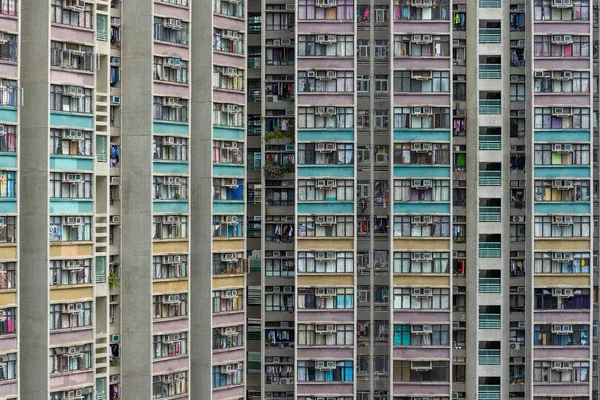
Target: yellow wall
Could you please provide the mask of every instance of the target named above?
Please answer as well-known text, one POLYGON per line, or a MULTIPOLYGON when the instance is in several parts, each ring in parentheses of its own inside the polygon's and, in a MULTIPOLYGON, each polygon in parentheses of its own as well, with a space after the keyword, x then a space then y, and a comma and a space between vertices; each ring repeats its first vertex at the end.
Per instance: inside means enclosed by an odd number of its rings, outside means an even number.
POLYGON ((16 244, 4 244, 0 245, 0 259, 3 260, 14 260, 18 257, 16 255, 16 251, 17 247, 16 244))
POLYGON ((153 254, 157 254, 180 253, 188 253, 188 241, 186 238, 185 240, 169 241, 155 241, 153 244, 153 254))
POLYGON ((0 306, 15 305, 17 304, 16 291, 17 290, 11 290, 13 291, 4 292, 0 294, 0 306))
POLYGON ((244 280, 244 276, 227 277, 229 276, 213 276, 213 289, 233 288, 238 287, 245 287, 244 280))
POLYGON ((322 239, 310 239, 298 238, 297 245, 298 251, 325 250, 354 250, 354 240, 352 239, 320 238, 322 239))
POLYGON ((244 251, 244 239, 223 239, 213 238, 213 252, 227 252, 244 251))
POLYGON ((77 244, 73 242, 66 242, 68 243, 54 244, 50 244, 50 257, 91 257, 93 252, 93 244, 77 244))
POLYGON ((450 238, 438 238, 440 239, 432 238, 423 239, 411 238, 395 238, 394 241, 394 250, 417 251, 450 251, 450 238))
POLYGON ((157 281, 153 282, 153 294, 174 293, 186 292, 188 289, 187 280, 170 280, 166 281, 157 281))
POLYGON ((544 250, 549 251, 570 251, 568 252, 577 251, 589 251, 590 247, 590 243, 589 239, 576 239, 572 240, 564 238, 559 238, 555 239, 534 239, 534 251, 540 251, 544 250))
POLYGON ((584 287, 590 285, 590 281, 589 276, 571 276, 567 274, 555 274, 553 275, 546 275, 544 276, 536 275, 534 279, 534 285, 539 287, 552 286, 561 286, 584 287))
POLYGON ((393 280, 394 286, 403 287, 409 287, 413 286, 420 287, 429 287, 450 286, 450 276, 437 276, 429 274, 408 275, 406 274, 395 274, 393 280))
POLYGON ((93 299, 93 286, 81 287, 81 285, 71 285, 67 286, 52 287, 50 290, 50 301, 53 302, 76 301, 81 301, 84 299, 93 299))
POLYGON ((353 286, 354 284, 353 275, 331 274, 319 274, 309 275, 299 274, 297 282, 298 286, 353 286))

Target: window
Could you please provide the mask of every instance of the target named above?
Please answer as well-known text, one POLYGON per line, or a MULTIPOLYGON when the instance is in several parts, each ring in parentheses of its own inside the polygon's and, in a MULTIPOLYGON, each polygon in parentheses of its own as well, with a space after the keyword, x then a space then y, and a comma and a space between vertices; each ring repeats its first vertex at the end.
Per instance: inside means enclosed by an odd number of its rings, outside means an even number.
POLYGON ((293 277, 295 273, 295 262, 293 258, 293 251, 288 258, 287 254, 284 258, 275 257, 272 251, 265 251, 265 276, 272 276, 293 277))
POLYGON ((188 263, 188 259, 187 255, 179 254, 180 255, 157 256, 153 256, 153 279, 175 279, 187 277, 188 263))
POLYGON ((590 144, 567 144, 555 143, 553 144, 535 144, 534 165, 590 165, 590 144))
MULTIPOLYGON (((354 190, 353 181, 340 179, 334 180, 298 180, 298 201, 354 201, 354 190)), ((293 197, 291 205, 293 204, 293 197)))
POLYGON ((590 40, 589 36, 567 35, 534 35, 534 57, 590 57, 590 40))
POLYGON ((389 40, 375 40, 374 47, 374 57, 377 59, 387 59, 389 52, 389 40))
POLYGON ((156 359, 179 356, 187 354, 187 332, 180 332, 178 333, 174 333, 155 335, 153 337, 153 358, 156 359))
POLYGON ((298 35, 298 46, 297 50, 298 56, 317 56, 340 57, 349 57, 354 55, 354 37, 351 35, 298 35), (324 36, 324 38, 320 38, 320 36, 324 36))
POLYGON ((85 302, 73 303, 60 303, 50 304, 50 330, 65 329, 84 327, 92 327, 92 304, 89 300, 85 302))
POLYGON ((314 324, 298 324, 298 346, 353 346, 355 333, 352 324, 325 325, 314 324))
POLYGON ((170 215, 153 216, 153 223, 154 239, 182 239, 187 238, 187 226, 188 216, 170 215))
POLYGON ((85 284, 91 284, 91 267, 92 259, 80 259, 78 260, 50 260, 50 286, 72 285, 85 284))
POLYGON ((526 234, 526 225, 524 224, 510 224, 510 238, 511 242, 525 242, 526 234))
POLYGON ((526 84, 524 83, 511 83, 510 86, 510 100, 513 101, 525 101, 526 84))
POLYGON ((354 306, 354 288, 298 288, 297 291, 298 292, 297 305, 299 309, 352 309, 354 306))
MULTIPOLYGON (((153 72, 154 80, 178 83, 188 83, 188 61, 176 58, 170 58, 155 56, 154 59, 153 72)), ((214 68, 223 68, 214 66, 214 68)))
POLYGON ((449 325, 426 325, 425 327, 421 325, 394 324, 394 346, 448 346, 450 339, 450 330, 449 325))
POLYGON ((374 8, 375 20, 375 24, 386 24, 389 20, 389 7, 387 6, 375 6, 374 8))
POLYGON ((578 216, 572 217, 573 223, 569 225, 557 225, 552 216, 534 216, 534 233, 535 237, 589 237, 591 232, 590 229, 590 218, 585 216, 579 217, 578 216))
POLYGON ((354 165, 354 144, 336 143, 324 143, 298 143, 298 165, 354 165))
POLYGON ((354 216, 349 216, 338 215, 331 217, 331 216, 298 216, 298 237, 350 237, 354 236, 354 216), (330 223, 326 220, 329 217, 329 221, 334 221, 330 223))
POLYGON ((534 20, 539 21, 573 21, 577 20, 584 21, 589 21, 590 17, 590 4, 589 0, 572 0, 572 6, 564 8, 558 8, 552 7, 553 0, 535 0, 534 5, 534 20))
MULTIPOLYGON (((94 400, 95 397, 94 392, 94 386, 90 386, 80 389, 82 393, 82 397, 80 397, 80 400, 94 400)), ((67 399, 71 390, 62 391, 54 392, 50 393, 50 400, 60 400, 67 399)), ((13 400, 12 398, 8 400, 13 400)))
MULTIPOLYGON (((93 132, 89 131, 74 130, 50 129, 50 154, 59 155, 88 156, 92 156, 92 140, 93 132)), ((8 136, 12 130, 12 140, 9 135, 7 141, 1 140, 7 136, 0 136, 0 152, 2 147, 2 143, 8 143, 8 147, 16 148, 15 137, 15 127, 7 126, 5 124, 5 130, 6 132, 8 127, 8 136)))
POLYGON ((590 202, 590 184, 589 180, 580 181, 572 180, 568 181, 558 180, 535 180, 534 184, 535 190, 535 202, 590 202))
POLYGON ((428 40, 424 40, 423 36, 429 36, 427 35, 394 35, 394 56, 399 57, 431 57, 435 56, 450 57, 450 51, 449 36, 445 35, 432 35, 428 40))
POLYGON ((449 92, 450 86, 450 71, 423 71, 414 70, 410 71, 394 71, 394 92, 417 92, 421 93, 432 92, 449 92))
MULTIPOLYGON (((369 90, 370 84, 370 79, 369 75, 358 75, 357 78, 357 92, 362 93, 368 93, 370 89, 369 90)), ((359 125, 363 125, 361 124, 359 123, 359 125)), ((359 117, 360 119, 360 114, 359 117)))
POLYGON ((187 161, 188 153, 188 139, 186 138, 175 136, 159 136, 155 135, 153 144, 154 156, 154 160, 175 161, 187 161))
POLYGON ((214 28, 213 31, 213 48, 218 51, 235 54, 242 55, 244 54, 245 45, 244 38, 245 34, 234 30, 228 30, 224 29, 214 28))
POLYGON ((0 243, 16 243, 16 217, 6 216, 0 216, 0 219, 2 219, 2 225, 0 225, 0 243))
POLYGON ((234 348, 244 346, 244 328, 243 324, 238 326, 233 326, 213 328, 212 331, 212 346, 213 350, 234 348))
POLYGON ((294 312, 294 300, 293 287, 289 286, 284 288, 280 287, 266 287, 265 291, 267 292, 265 295, 265 311, 269 312, 273 311, 280 312, 294 312))
POLYGON ((51 110, 78 113, 83 113, 92 114, 92 89, 74 86, 51 85, 50 96, 50 106, 51 110))
POLYGON ((0 310, 0 335, 8 335, 16 333, 16 307, 10 307, 1 309, 0 310))
POLYGON ((88 173, 70 172, 50 172, 50 184, 49 197, 52 198, 88 199, 92 199, 92 174, 88 173))
POLYGON ((590 93, 590 72, 572 71, 565 71, 570 74, 570 78, 566 79, 564 71, 542 71, 543 77, 536 77, 539 71, 535 71, 536 76, 534 80, 534 92, 539 93, 590 93))
POLYGON ((50 216, 49 239, 52 242, 86 241, 91 241, 91 216, 50 216))
POLYGON ((590 129, 590 108, 579 108, 575 107, 571 108, 549 107, 534 107, 534 129, 590 129))
POLYGON ((403 216, 394 216, 394 237, 449 237, 450 231, 450 217, 446 216, 434 216, 407 215, 403 216))
POLYGON ((294 14, 286 12, 268 12, 267 10, 266 14, 265 29, 268 31, 293 31, 295 24, 294 14))
MULTIPOLYGON (((278 47, 281 45, 277 45, 277 47, 265 47, 266 54, 265 55, 266 65, 270 65, 281 66, 286 65, 293 66, 295 58, 295 47, 278 47)), ((275 46, 273 39, 269 39, 265 42, 267 46, 275 46)), ((257 62, 260 62, 260 58, 258 56, 257 62)))
POLYGON ((331 361, 297 361, 297 374, 299 382, 352 382, 354 379, 353 375, 354 365, 353 361, 331 361), (321 368, 321 362, 323 366, 321 368))
POLYGON ((534 291, 534 310, 583 310, 590 309, 590 290, 587 288, 579 289, 537 288, 534 291))
POLYGON ((17 378, 17 353, 9 353, 1 356, 0 363, 1 366, 0 371, 0 381, 12 380, 17 378))
POLYGON ((590 343, 590 329, 589 325, 534 325, 534 346, 588 346, 590 343))
POLYGON ((298 273, 352 273, 354 266, 353 252, 343 252, 323 251, 321 252, 298 252, 298 273))
POLYGON ((187 315, 187 294, 183 293, 178 294, 160 295, 153 295, 154 319, 182 317, 187 315))
MULTIPOLYGON (((449 165, 450 148, 450 144, 426 143, 415 142, 413 143, 395 144, 394 149, 394 164, 435 165, 449 165), (426 151, 423 150, 424 145, 430 148, 426 151)), ((411 186, 413 186, 413 181, 411 180, 411 186)), ((411 189, 411 197, 413 191, 411 189)), ((423 182, 421 179, 421 186, 423 182)))
POLYGON ((590 363, 582 361, 564 362, 560 362, 560 367, 557 366, 558 361, 534 361, 533 366, 533 382, 557 383, 564 382, 589 382, 590 363))
POLYGON ((88 46, 72 43, 66 43, 54 41, 51 41, 50 63, 52 67, 58 67, 75 70, 84 71, 93 71, 93 66, 95 61, 92 46, 88 46))
MULTIPOLYGON (((86 3, 84 9, 79 11, 63 8, 64 0, 51 0, 51 22, 54 23, 92 29, 93 27, 93 4, 86 3)), ((2 10, 5 10, 4 4, 8 5, 13 4, 13 13, 7 13, 10 15, 15 15, 16 11, 16 0, 2 0, 2 10)), ((5 12, 1 13, 5 15, 5 12)))
POLYGON ((440 288, 394 288, 394 309, 436 309, 440 310, 449 309, 450 303, 450 289, 440 288))
POLYGON ((187 378, 187 371, 183 371, 175 374, 165 375, 154 375, 152 378, 153 382, 152 391, 153 392, 152 397, 154 399, 166 398, 187 393, 187 387, 188 383, 187 378))
POLYGON ((154 188, 154 199, 161 200, 184 200, 188 198, 188 186, 186 177, 162 176, 153 176, 154 188))
POLYGON ((239 385, 243 384, 244 371, 243 370, 243 362, 239 362, 241 363, 235 364, 221 365, 212 367, 212 384, 213 388, 224 387, 226 386, 239 385))
POLYGON ((243 237, 243 216, 229 215, 230 216, 213 215, 213 237, 220 238, 243 237))
POLYGON ((590 273, 590 257, 589 253, 568 253, 569 255, 567 259, 560 259, 564 257, 563 253, 558 253, 560 258, 556 260, 557 254, 550 252, 536 252, 534 256, 534 272, 542 274, 573 274, 590 273))
POLYGON ((87 370, 92 368, 92 361, 94 356, 92 343, 83 345, 71 347, 58 347, 50 349, 50 363, 51 365, 50 374, 87 370))
POLYGON ((443 108, 433 107, 430 109, 431 113, 425 113, 424 106, 420 110, 410 107, 396 107, 394 110, 394 128, 400 129, 402 128, 425 129, 450 129, 450 117, 449 108, 443 108))
MULTIPOLYGON (((219 0, 214 0, 214 12, 218 14, 238 18, 244 18, 244 2, 231 1, 219 0)), ((184 1, 187 6, 187 0, 178 0, 180 3, 184 1)))
POLYGON ((394 200, 397 201, 442 202, 450 202, 450 182, 447 180, 436 179, 414 180, 394 180, 394 200))
POLYGON ((354 5, 354 0, 336 0, 336 7, 326 8, 322 8, 315 5, 320 0, 298 0, 298 10, 297 12, 299 20, 353 20, 355 12, 354 5))
POLYGON ((406 252, 396 252, 394 255, 394 273, 440 273, 445 274, 449 273, 450 258, 449 253, 441 252, 420 252, 416 253, 406 252), (423 258, 428 256, 428 259, 423 258))
POLYGON ((298 71, 298 93, 317 92, 354 92, 354 71, 332 71, 321 70, 312 72, 304 71, 298 71), (330 79, 330 75, 333 72, 334 79, 330 79), (309 78, 309 74, 315 76, 309 78), (323 79, 323 77, 327 77, 327 79, 323 79))
POLYGON ((448 20, 450 16, 449 5, 449 0, 430 0, 430 5, 424 7, 414 6, 414 2, 410 0, 394 0, 394 20, 448 20))
MULTIPOLYGON (((188 44, 188 22, 172 18, 154 17, 154 40, 186 45, 188 44)), ((213 44, 218 40, 215 36, 213 39, 213 44)))
POLYGON ((399 360, 393 360, 393 382, 449 382, 450 374, 450 366, 448 361, 421 361, 399 360))
POLYGON ((240 311, 244 309, 244 302, 243 289, 239 289, 225 290, 221 290, 213 291, 212 296, 212 302, 213 306, 212 309, 213 313, 219 313, 236 311, 240 311))
POLYGON ((358 39, 357 42, 357 49, 358 57, 359 59, 363 58, 369 58, 370 56, 370 41, 368 40, 358 39))
POLYGON ((225 141, 215 140, 213 142, 213 162, 216 163, 238 165, 244 165, 244 142, 225 141))
MULTIPOLYGON (((219 66, 215 65, 213 68, 213 87, 227 90, 242 91, 244 90, 244 74, 242 69, 232 68, 234 67, 219 66)), ((186 73, 186 83, 187 81, 187 71, 186 73)))
POLYGON ((188 100, 183 98, 167 97, 153 96, 153 103, 154 107, 153 112, 153 118, 156 120, 176 122, 188 122, 188 100))
POLYGON ((295 203, 295 190, 292 188, 282 188, 267 187, 265 190, 266 204, 269 206, 293 206, 295 203))
POLYGON ((375 119, 374 117, 375 124, 375 128, 377 129, 388 128, 389 126, 389 111, 387 110, 375 110, 375 119))
POLYGON ((221 275, 244 274, 244 260, 243 253, 213 253, 212 259, 213 271, 213 275, 221 275))
POLYGON ((216 125, 232 127, 244 127, 244 107, 236 104, 232 104, 218 103, 214 102, 213 105, 213 123, 216 125))

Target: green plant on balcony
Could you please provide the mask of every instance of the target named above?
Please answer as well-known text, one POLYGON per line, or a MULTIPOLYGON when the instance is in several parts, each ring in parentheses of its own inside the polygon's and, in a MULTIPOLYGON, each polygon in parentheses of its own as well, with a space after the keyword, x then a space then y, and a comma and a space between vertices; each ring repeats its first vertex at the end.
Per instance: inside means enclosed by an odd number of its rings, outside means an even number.
POLYGON ((120 285, 120 281, 118 276, 115 271, 111 271, 109 275, 109 277, 108 282, 111 288, 118 288, 120 285))
MULTIPOLYGON (((295 128, 293 119, 289 119, 291 120, 287 124, 287 130, 282 130, 280 125, 276 130, 270 131, 266 131, 264 137, 266 144, 274 140, 281 140, 288 144, 294 142, 294 136, 295 128)), ((263 121, 265 117, 261 117, 261 121, 263 121)))
POLYGON ((283 174, 292 172, 293 168, 293 164, 288 162, 281 164, 277 164, 268 161, 264 167, 264 172, 266 177, 270 179, 279 178, 283 176, 283 174))
POLYGON ((518 209, 522 209, 524 206, 524 199, 517 199, 514 203, 514 207, 518 209))
POLYGON ((116 358, 112 359, 111 359, 109 363, 111 367, 114 367, 119 366, 120 362, 120 359, 116 358))
POLYGON ((455 236, 454 239, 454 243, 465 243, 465 239, 467 239, 463 236, 455 236))

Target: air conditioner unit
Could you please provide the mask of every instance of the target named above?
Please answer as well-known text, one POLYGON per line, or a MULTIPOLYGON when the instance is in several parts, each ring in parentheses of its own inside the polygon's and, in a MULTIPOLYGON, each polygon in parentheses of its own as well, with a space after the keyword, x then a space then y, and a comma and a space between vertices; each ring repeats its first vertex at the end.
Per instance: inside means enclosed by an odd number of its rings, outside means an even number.
POLYGON ((221 185, 225 187, 228 187, 235 188, 239 187, 238 180, 234 178, 224 178, 222 179, 221 180, 221 185))
POLYGON ((327 225, 331 225, 335 224, 336 220, 336 217, 334 216, 317 216, 316 219, 316 224, 325 226, 327 225))
POLYGON ((286 4, 285 6, 285 10, 288 11, 294 11, 295 9, 295 4, 286 4))
POLYGON ((119 375, 112 375, 110 378, 110 382, 113 383, 118 383, 119 381, 119 375))
POLYGON ((233 366, 231 365, 223 365, 225 366, 221 366, 221 373, 228 374, 234 373, 235 372, 233 366))
POLYGON ((323 8, 327 8, 336 7, 337 5, 337 4, 336 0, 317 0, 315 5, 318 7, 323 8))
POLYGON ((511 221, 514 222, 523 222, 525 221, 525 217, 523 216, 512 216, 511 221))
POLYGON ((561 80, 571 80, 572 78, 572 72, 570 71, 553 71, 552 74, 552 79, 561 80))
POLYGON ((552 7, 555 8, 568 8, 572 7, 572 0, 552 0, 552 7))
POLYGON ((572 36, 570 35, 552 35, 551 40, 553 44, 563 45, 572 43, 573 41, 572 36))
POLYGON ((539 71, 534 71, 534 78, 544 78, 545 73, 543 72, 545 71, 543 71, 537 70, 539 71))
POLYGON ((238 216, 233 215, 231 216, 226 216, 223 218, 223 222, 227 224, 237 224, 239 223, 238 218, 238 216))
POLYGON ((321 189, 326 189, 335 188, 336 186, 336 180, 334 179, 318 179, 316 182, 316 188, 321 189))
POLYGON ((317 108, 315 114, 319 116, 332 116, 336 114, 336 110, 335 107, 328 107, 320 106, 318 107, 317 108))
POLYGON ((179 217, 175 216, 164 216, 163 219, 163 223, 171 225, 175 225, 179 223, 179 217))
POLYGON ((281 45, 281 39, 273 39, 273 44, 274 46, 278 46, 281 45))
POLYGON ((553 116, 562 117, 573 115, 572 114, 571 108, 567 107, 554 107, 553 106, 552 111, 553 116))
POLYGON ((84 180, 83 174, 79 173, 63 173, 63 182, 68 183, 82 183, 84 180))
POLYGON ((427 288, 412 288, 412 296, 421 297, 429 297, 431 294, 431 289, 427 288))
POLYGON ((116 215, 112 216, 111 217, 111 223, 117 224, 120 223, 120 216, 116 215))
POLYGON ((411 328, 411 332, 416 334, 419 335, 423 335, 430 334, 432 330, 431 327, 431 325, 412 325, 411 328))
POLYGON ((221 328, 221 335, 226 336, 233 336, 238 334, 237 329, 234 327, 225 327, 221 328))
POLYGON ((281 39, 281 45, 286 46, 288 46, 292 44, 291 39, 281 39))
POLYGON ((432 253, 430 252, 414 252, 412 253, 411 254, 411 260, 414 261, 422 262, 431 261, 432 259, 432 253))
POLYGON ((64 220, 64 224, 68 226, 84 225, 83 224, 83 218, 81 217, 65 217, 64 220))
POLYGON ((63 95, 80 98, 85 96, 84 95, 84 90, 82 87, 72 86, 63 86, 63 95))
POLYGON ((432 71, 413 70, 412 72, 411 70, 411 78, 417 80, 428 80, 432 79, 432 71))
POLYGON ((432 217, 430 216, 426 216, 416 215, 412 217, 412 220, 413 224, 418 225, 427 225, 431 223, 432 219, 432 217))
POLYGON ((519 321, 518 323, 518 327, 521 328, 526 328, 526 322, 524 321, 519 321))
POLYGON ((111 104, 116 105, 120 105, 120 96, 111 96, 111 104))
POLYGON ((162 140, 162 144, 165 146, 173 146, 175 143, 175 137, 171 136, 164 136, 162 140))
POLYGON ((336 260, 336 253, 331 251, 329 252, 316 252, 315 256, 315 260, 318 261, 332 261, 336 260))
POLYGON ((324 325, 324 327, 320 329, 318 324, 316 328, 315 331, 315 332, 321 334, 331 334, 336 333, 337 329, 335 325, 331 324, 327 325, 324 325))
POLYGON ((291 286, 287 286, 283 287, 283 293, 293 293, 293 287, 291 286))
POLYGON ((180 295, 164 295, 163 298, 163 303, 166 304, 176 304, 180 303, 180 295))
MULTIPOLYGON (((83 132, 80 130, 75 130, 71 129, 69 130, 63 130, 62 134, 62 138, 66 140, 73 140, 78 141, 83 140, 83 132)), ((2 126, 2 132, 4 132, 4 126, 2 126)))
POLYGON ((432 180, 430 179, 416 179, 411 181, 411 187, 420 190, 428 189, 432 187, 432 180))
POLYGON ((332 295, 328 292, 327 288, 317 288, 316 295, 316 296, 321 297, 331 297, 332 295))
POLYGON ((163 106, 166 107, 175 108, 179 108, 182 106, 180 105, 176 98, 170 97, 167 97, 163 98, 163 106))
POLYGON ((430 370, 432 369, 432 365, 431 361, 411 361, 411 369, 417 371, 425 371, 430 370))
POLYGON ((224 253, 222 254, 221 255, 221 261, 228 263, 236 263, 238 260, 237 253, 224 253))
POLYGON ((110 180, 110 184, 113 185, 119 185, 120 183, 120 177, 111 177, 110 180))
POLYGON ((64 0, 63 3, 63 8, 64 8, 76 11, 81 11, 85 9, 85 0, 64 0))

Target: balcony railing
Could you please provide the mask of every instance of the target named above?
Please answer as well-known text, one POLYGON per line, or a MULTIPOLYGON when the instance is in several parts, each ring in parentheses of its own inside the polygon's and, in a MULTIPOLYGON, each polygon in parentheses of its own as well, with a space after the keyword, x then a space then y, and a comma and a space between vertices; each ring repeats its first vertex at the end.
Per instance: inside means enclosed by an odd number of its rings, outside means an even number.
POLYGON ((500 99, 479 99, 479 114, 484 115, 500 115, 502 110, 502 105, 500 99))
POLYGON ((501 171, 480 171, 479 174, 479 186, 500 186, 501 184, 501 171))
POLYGON ((480 64, 479 69, 479 79, 501 79, 502 75, 501 68, 501 64, 480 64))
POLYGON ((483 242, 479 244, 479 258, 501 258, 501 243, 489 242, 483 242))
POLYGON ((479 43, 500 43, 501 41, 501 29, 499 28, 480 28, 479 31, 479 43))
POLYGON ((501 327, 501 315, 499 314, 480 314, 479 317, 479 329, 500 329, 501 327))
POLYGON ((501 278, 479 278, 479 293, 500 293, 501 291, 501 278))
POLYGON ((247 59, 248 64, 248 68, 253 68, 257 69, 261 68, 261 57, 259 56, 257 57, 248 57, 248 61, 247 59))
POLYGON ((249 102, 260 102, 262 93, 261 90, 248 90, 247 96, 249 102))
POLYGON ((479 349, 479 365, 500 365, 501 358, 500 349, 479 349))
POLYGON ((501 135, 480 135, 479 138, 479 150, 500 150, 501 148, 501 135))
POLYGON ((479 206, 479 222, 501 222, 501 207, 495 207, 479 206))
POLYGON ((500 8, 501 6, 501 0, 479 0, 479 7, 482 8, 500 8))
POLYGON ((501 394, 500 385, 479 385, 479 391, 478 400, 501 400, 501 394))

